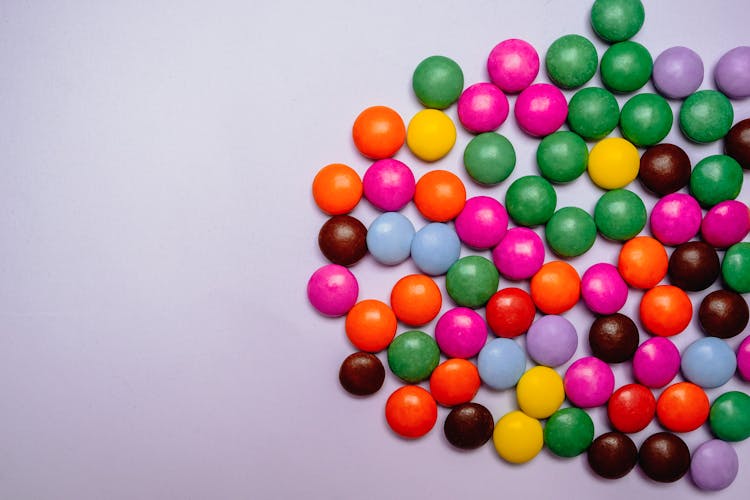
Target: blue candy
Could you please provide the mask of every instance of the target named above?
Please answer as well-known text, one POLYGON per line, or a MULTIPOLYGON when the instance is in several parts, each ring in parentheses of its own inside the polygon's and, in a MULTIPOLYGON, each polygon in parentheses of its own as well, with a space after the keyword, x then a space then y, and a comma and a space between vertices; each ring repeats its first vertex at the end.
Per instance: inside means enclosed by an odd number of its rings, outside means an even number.
POLYGON ((713 388, 721 386, 731 379, 735 372, 737 364, 735 354, 728 344, 722 340, 714 337, 707 337, 698 340, 689 345, 683 353, 681 366, 683 374, 686 379, 704 388, 713 388))
POLYGON ((453 263, 457 261, 460 255, 461 243, 455 231, 451 226, 441 223, 430 223, 419 230, 414 237, 411 247, 411 255, 415 264, 423 273, 431 275, 441 275, 446 273, 453 263))
POLYGON ((521 347, 513 340, 505 338, 497 338, 484 345, 478 356, 478 369, 481 380, 493 389, 507 389, 515 386, 525 370, 526 362, 525 354, 521 347))
POLYGON ((408 218, 397 212, 388 212, 380 215, 370 225, 366 238, 368 250, 373 257, 379 262, 386 265, 396 265, 409 258, 411 246, 415 233, 415 229, 408 218))

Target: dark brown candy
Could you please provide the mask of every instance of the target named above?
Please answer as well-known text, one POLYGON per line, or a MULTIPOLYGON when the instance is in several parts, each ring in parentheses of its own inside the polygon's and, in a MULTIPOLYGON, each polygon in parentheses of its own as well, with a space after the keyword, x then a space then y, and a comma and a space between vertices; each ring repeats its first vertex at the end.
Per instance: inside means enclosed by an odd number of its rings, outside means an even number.
POLYGON ((646 439, 641 446, 639 453, 639 464, 644 473, 650 478, 659 482, 669 483, 677 481, 688 471, 690 464, 690 450, 684 441, 674 434, 667 432, 659 432, 646 439))
POLYGON ((676 145, 665 143, 656 145, 646 150, 641 158, 638 176, 644 187, 661 196, 673 193, 686 186, 690 180, 691 170, 690 160, 686 152, 676 145))
POLYGON ((342 364, 339 373, 339 379, 341 384, 345 390, 352 394, 361 396, 375 394, 381 387, 385 378, 385 371, 382 362, 373 354, 362 352, 357 352, 348 356, 342 364))
POLYGON ((321 227, 318 238, 318 243, 321 251, 326 258, 333 263, 345 266, 353 265, 365 256, 367 252, 366 238, 368 229, 357 219, 347 215, 337 215, 332 217, 321 227))
POLYGON ((473 403, 465 403, 453 408, 447 417, 444 424, 444 432, 447 439, 453 446, 463 449, 475 449, 485 444, 492 436, 494 429, 494 420, 489 410, 481 404, 473 403))
POLYGON ((639 344, 639 335, 635 323, 628 317, 618 312, 613 315, 598 317, 592 324, 589 331, 589 345, 594 356, 608 363, 620 363, 632 358, 639 344))
POLYGON ((740 294, 727 290, 717 290, 707 295, 701 302, 698 315, 701 326, 707 335, 725 339, 733 337, 741 333, 749 323, 750 313, 747 302, 740 294))
POLYGON ((750 118, 737 122, 729 131, 725 138, 725 153, 736 160, 744 169, 750 169, 750 118))
POLYGON ((707 288, 716 281, 720 272, 720 264, 718 254, 713 247, 704 242, 697 241, 680 244, 673 252, 669 259, 668 272, 672 284, 687 291, 700 291, 707 288))
POLYGON ((588 450, 588 462, 591 468, 597 475, 609 479, 615 479, 620 478, 628 474, 633 468, 637 462, 638 458, 638 451, 636 446, 630 437, 620 432, 610 432, 597 437, 592 443, 588 450))

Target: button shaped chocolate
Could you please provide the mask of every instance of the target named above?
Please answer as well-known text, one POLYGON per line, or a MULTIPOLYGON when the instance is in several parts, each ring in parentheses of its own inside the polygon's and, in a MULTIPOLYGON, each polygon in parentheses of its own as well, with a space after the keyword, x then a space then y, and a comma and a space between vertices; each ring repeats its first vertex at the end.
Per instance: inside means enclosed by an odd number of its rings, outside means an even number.
POLYGON ((725 339, 733 337, 741 333, 747 325, 750 318, 750 313, 747 302, 740 294, 727 290, 717 290, 707 295, 701 302, 698 315, 701 326, 707 335, 725 339))
POLYGON ((670 257, 668 268, 668 274, 672 284, 687 291, 700 291, 707 288, 716 281, 720 272, 720 264, 718 254, 713 247, 704 242, 698 241, 691 241, 677 246, 670 257))
POLYGON ((383 364, 377 357, 372 354, 363 352, 357 352, 348 356, 341 365, 339 373, 339 379, 342 387, 350 393, 359 396, 370 395, 376 392, 381 388, 385 378, 385 372, 383 364))
POLYGON ((367 252, 367 228, 356 218, 346 215, 337 215, 332 217, 321 227, 318 238, 318 243, 321 251, 326 258, 333 263, 345 266, 351 266, 363 258, 367 252))
POLYGON ((592 324, 589 331, 589 344, 593 355, 608 363, 620 363, 632 358, 638 346, 639 340, 638 330, 634 322, 628 317, 620 313, 616 313, 611 315, 598 317, 592 324))
POLYGON ((663 143, 647 149, 641 157, 638 177, 645 188, 661 196, 673 193, 686 186, 690 180, 691 170, 691 162, 686 152, 681 148, 673 144, 663 143))

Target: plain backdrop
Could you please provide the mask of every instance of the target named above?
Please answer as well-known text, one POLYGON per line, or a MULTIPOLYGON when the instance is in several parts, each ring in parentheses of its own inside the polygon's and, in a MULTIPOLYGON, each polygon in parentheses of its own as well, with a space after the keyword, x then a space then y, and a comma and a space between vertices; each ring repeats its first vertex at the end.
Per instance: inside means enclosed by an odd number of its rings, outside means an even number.
MULTIPOLYGON (((670 486, 653 483, 637 470, 615 483, 596 478, 582 457, 560 460, 545 450, 533 462, 517 467, 501 461, 490 444, 473 452, 457 452, 444 439, 441 426, 448 410, 441 407, 436 428, 423 439, 406 442, 388 430, 383 414, 384 401, 400 383, 390 373, 382 390, 371 398, 351 398, 337 383, 338 366, 353 349, 344 335, 343 320, 320 317, 308 304, 304 290, 310 273, 326 262, 317 249, 317 232, 326 218, 314 205, 309 189, 316 171, 328 163, 345 162, 362 174, 370 164, 352 148, 350 128, 359 111, 376 103, 391 106, 407 120, 420 108, 410 89, 411 72, 423 58, 438 53, 454 58, 463 68, 466 85, 487 79, 485 61, 494 44, 511 37, 527 39, 543 56, 553 39, 575 32, 593 39, 600 56, 607 46, 595 37, 587 21, 591 2, 538 0, 319 2, 202 1, 5 1, 0 4, 0 499, 32 499, 501 498, 744 498, 750 488, 750 443, 737 443, 741 472, 732 487, 716 495, 698 492, 687 477, 670 486)), ((707 71, 702 88, 713 88, 711 72, 720 55, 736 45, 749 45, 746 1, 646 0, 646 24, 635 38, 656 55, 672 45, 687 45, 701 54, 707 71)), ((462 151, 471 136, 460 128, 455 149, 437 165, 421 164, 405 148, 396 155, 420 176, 432 168, 449 168, 466 181, 469 194, 502 197, 511 180, 535 171, 536 140, 521 133, 511 117, 499 130, 514 143, 519 161, 510 180, 485 189, 471 182, 462 167, 462 151)), ((387 269, 367 257, 353 268, 360 284, 360 297, 386 300, 396 279, 415 270, 411 262, 387 269)), ((601 193, 586 176, 558 189, 558 207, 575 205, 591 211, 601 193)), ((581 273, 594 262, 615 262, 619 246, 599 238, 593 251, 570 261, 581 273)), ((514 392, 481 390, 477 397, 497 418, 516 407, 514 392)), ((721 144, 690 145, 676 125, 666 140, 685 146, 693 162, 721 150, 721 144)), ((577 326, 580 339, 577 357, 589 354, 586 336, 592 317, 581 304, 565 315, 577 326)), ((696 321, 673 340, 681 349, 702 336, 696 321)), ((692 450, 711 435, 706 427, 683 436, 692 450)), ((604 409, 592 410, 597 435, 609 430, 604 409)), ((353 212, 368 225, 377 213, 364 201, 353 212)), ((749 390, 737 376, 725 387, 709 391, 711 399, 730 389, 749 390)), ((736 120, 750 116, 750 101, 734 101, 736 120)), ((615 367, 618 386, 633 380, 627 364, 615 367)), ((632 290, 624 312, 635 315, 641 292, 632 290)), ((636 183, 630 185, 650 207, 657 201, 636 183)), ((418 228, 426 223, 411 205, 404 210, 418 228)), ((633 438, 638 444, 660 427, 654 423, 633 438)), ((707 292, 690 294, 696 307, 707 292)), ((747 182, 739 198, 750 202, 747 182)), ((748 330, 728 343, 735 347, 748 330)))

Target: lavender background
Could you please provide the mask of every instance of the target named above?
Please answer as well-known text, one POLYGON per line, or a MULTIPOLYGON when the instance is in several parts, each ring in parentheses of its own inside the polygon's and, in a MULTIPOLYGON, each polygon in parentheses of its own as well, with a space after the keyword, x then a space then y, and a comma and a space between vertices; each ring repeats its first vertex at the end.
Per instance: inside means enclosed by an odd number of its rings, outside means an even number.
MULTIPOLYGON (((545 450, 531 463, 515 467, 500 461, 491 445, 470 453, 455 452, 445 441, 440 427, 448 410, 441 408, 437 427, 425 438, 409 443, 392 435, 384 422, 383 405, 398 383, 390 374, 382 391, 366 400, 351 397, 338 387, 337 366, 352 350, 343 333, 343 320, 322 318, 309 307, 304 293, 307 277, 324 262, 316 247, 317 231, 326 218, 315 208, 308 189, 316 171, 329 162, 345 162, 362 174, 369 164, 351 146, 350 125, 361 109, 376 104, 392 105, 407 121, 420 107, 409 89, 412 69, 427 55, 445 54, 460 62, 468 84, 486 79, 484 63, 491 48, 506 37, 524 37, 543 53, 561 34, 580 33, 593 39, 601 55, 605 47, 587 25, 590 3, 531 0, 374 2, 144 1, 3 1, 0 7, 0 498, 19 499, 419 498, 582 497, 639 498, 702 496, 686 478, 672 486, 655 484, 636 471, 616 483, 598 479, 589 472, 584 457, 561 461, 545 450)), ((720 54, 737 45, 748 44, 746 1, 646 0, 646 25, 635 38, 655 55, 672 45, 687 45, 702 55, 708 75, 702 88, 712 88, 710 73, 720 54)), ((481 188, 468 181, 460 160, 470 136, 461 129, 455 149, 439 165, 464 177, 471 195, 490 193, 501 198, 511 180, 534 170, 535 141, 523 135, 511 119, 499 129, 516 145, 518 164, 512 178, 497 188, 481 188)), ((353 269, 360 280, 362 298, 386 299, 395 280, 415 269, 411 263, 384 269, 368 257, 353 269)), ((575 204, 591 211, 600 193, 586 177, 558 189, 559 207, 575 204)), ((750 442, 735 445, 741 460, 738 480, 727 490, 706 498, 744 498, 750 486, 750 442)), ((514 393, 482 390, 477 398, 498 417, 515 407, 514 393)), ((618 246, 599 239, 594 251, 572 261, 579 271, 598 261, 614 262, 618 246)), ((688 145, 676 126, 667 140, 686 146, 693 162, 720 151, 720 144, 688 145)), ((591 317, 580 304, 566 316, 577 325, 581 339, 577 356, 587 354, 586 334, 591 317)), ((682 348, 702 335, 695 324, 673 340, 682 348)), ((405 149, 397 155, 420 175, 428 170, 405 149)), ((706 428, 683 436, 692 449, 710 436, 706 428)), ((368 224, 377 214, 364 202, 353 213, 368 224)), ((711 398, 733 387, 748 392, 749 384, 738 379, 710 393, 711 398)), ((737 119, 750 116, 750 101, 734 102, 737 119)), ((605 411, 593 411, 598 434, 607 430, 605 411)), ((627 366, 616 367, 617 386, 631 381, 627 366)), ((641 293, 633 291, 625 311, 634 314, 641 293)), ((419 228, 425 223, 411 206, 405 212, 419 228)), ((634 438, 638 445, 659 426, 654 424, 634 438)), ((750 201, 748 182, 739 198, 750 201)), ((692 295, 696 307, 705 292, 692 295)), ((656 199, 644 196, 649 209, 656 199)))

